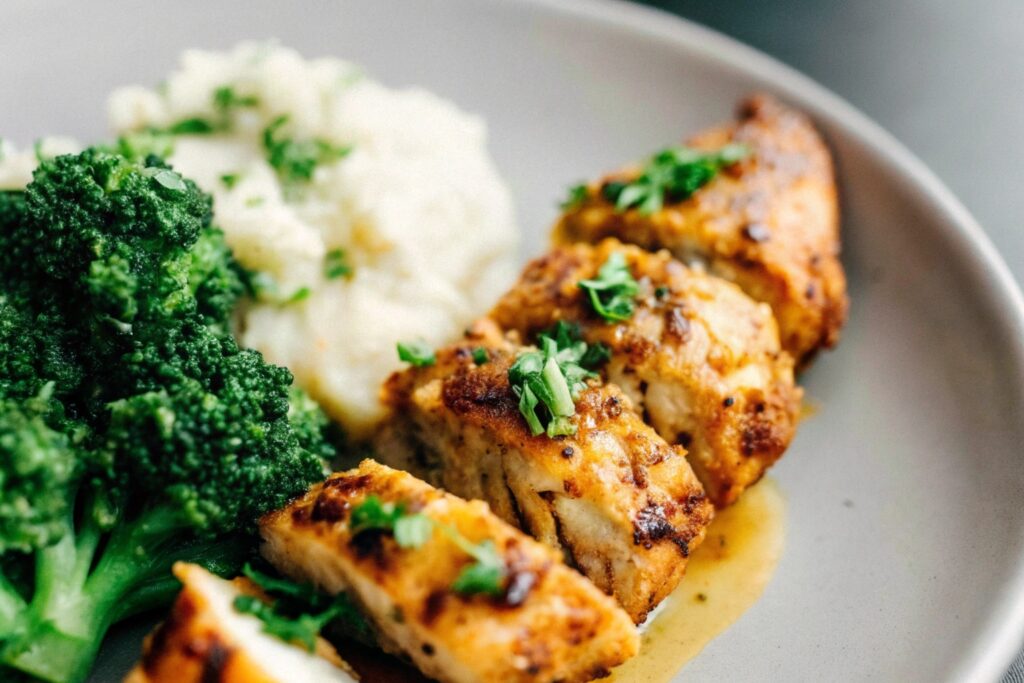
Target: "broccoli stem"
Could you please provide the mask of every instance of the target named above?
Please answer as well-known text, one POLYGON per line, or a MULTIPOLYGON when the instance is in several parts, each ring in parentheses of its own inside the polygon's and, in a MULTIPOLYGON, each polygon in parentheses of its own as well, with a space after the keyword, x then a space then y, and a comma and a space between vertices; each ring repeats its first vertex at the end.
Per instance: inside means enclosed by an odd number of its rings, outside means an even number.
MULTIPOLYGON (((147 511, 135 521, 117 523, 97 559, 95 552, 101 541, 98 527, 93 523, 84 524, 77 534, 69 532, 56 544, 37 552, 36 592, 27 609, 22 609, 19 621, 11 631, 17 635, 5 645, 1 657, 4 664, 53 683, 75 683, 85 677, 108 628, 120 618, 169 600, 178 587, 169 571, 170 564, 179 559, 220 565, 237 544, 208 541, 182 545, 180 535, 187 526, 181 515, 168 506, 158 506, 147 511)), ((9 597, 0 597, 0 616, 4 613, 3 601, 9 597)))

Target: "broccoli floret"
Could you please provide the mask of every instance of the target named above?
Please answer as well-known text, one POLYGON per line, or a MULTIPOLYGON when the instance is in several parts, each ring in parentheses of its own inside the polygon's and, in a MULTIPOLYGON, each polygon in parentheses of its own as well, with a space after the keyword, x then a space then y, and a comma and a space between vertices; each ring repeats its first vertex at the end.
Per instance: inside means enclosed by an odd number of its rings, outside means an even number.
POLYGON ((327 424, 316 405, 292 388, 290 372, 265 362, 258 352, 239 348, 230 332, 229 315, 246 286, 244 274, 211 222, 210 199, 154 156, 138 162, 96 149, 42 163, 24 193, 8 193, 0 199, 0 429, 0 678, 24 674, 59 683, 84 679, 108 626, 131 614, 168 601, 178 588, 168 569, 177 560, 195 561, 216 571, 233 572, 254 546, 255 520, 321 478, 333 450, 322 434, 327 424))

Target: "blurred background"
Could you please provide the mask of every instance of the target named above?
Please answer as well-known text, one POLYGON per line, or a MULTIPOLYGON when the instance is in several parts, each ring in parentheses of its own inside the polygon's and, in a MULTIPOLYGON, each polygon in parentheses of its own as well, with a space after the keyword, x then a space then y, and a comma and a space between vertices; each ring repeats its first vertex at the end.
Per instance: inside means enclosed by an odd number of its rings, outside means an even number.
POLYGON ((981 223, 1020 282, 1024 281, 1024 0, 758 0, 641 0, 643 4, 661 8, 725 33, 767 53, 805 73, 853 104, 895 135, 939 175, 981 223))

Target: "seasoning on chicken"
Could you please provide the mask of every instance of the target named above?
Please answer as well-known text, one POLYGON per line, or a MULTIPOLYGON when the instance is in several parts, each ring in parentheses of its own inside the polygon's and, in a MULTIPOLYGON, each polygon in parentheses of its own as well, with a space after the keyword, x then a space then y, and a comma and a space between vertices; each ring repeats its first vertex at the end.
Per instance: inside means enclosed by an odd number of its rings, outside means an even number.
POLYGON ((731 283, 687 267, 664 251, 653 253, 609 239, 594 246, 581 243, 560 247, 528 264, 516 285, 500 300, 489 316, 503 329, 514 331, 529 341, 561 320, 576 325, 585 342, 606 345, 612 355, 603 372, 608 381, 619 386, 644 418, 664 439, 687 448, 689 461, 715 506, 729 505, 782 455, 794 435, 803 391, 794 385, 792 358, 780 348, 776 324, 767 305, 756 303, 731 283), (589 292, 579 285, 595 280, 610 261, 618 260, 636 283, 637 294, 628 300, 631 314, 612 321, 596 312, 589 292))
POLYGON ((601 589, 614 596, 638 624, 673 589, 684 575, 688 554, 702 541, 713 510, 685 457, 685 449, 670 446, 633 411, 631 401, 617 387, 592 380, 580 390, 566 436, 533 435, 509 379, 509 370, 524 350, 505 341, 492 323, 481 321, 463 343, 437 351, 435 364, 393 374, 384 387, 384 399, 393 412, 377 443, 377 453, 396 466, 410 470, 463 497, 485 499, 499 516, 554 548, 562 549, 568 560, 601 589))
POLYGON ((670 183, 679 166, 645 176, 640 166, 631 167, 584 188, 575 188, 554 231, 556 242, 597 241, 611 236, 650 249, 668 248, 681 261, 703 263, 710 272, 738 284, 750 297, 770 304, 778 320, 783 347, 802 365, 819 349, 835 346, 848 311, 845 276, 839 258, 840 247, 838 203, 831 154, 808 118, 769 97, 760 94, 741 103, 737 121, 697 134, 675 155, 685 162, 697 151, 746 149, 747 154, 729 154, 689 166, 676 193, 651 194, 670 183))
POLYGON ((322 639, 317 639, 315 654, 265 633, 258 618, 238 612, 234 605, 239 596, 264 597, 253 583, 244 578, 227 581, 212 574, 198 565, 179 563, 174 566, 174 575, 184 584, 168 618, 145 641, 143 658, 127 676, 124 683, 202 683, 208 681, 231 683, 353 683, 360 679, 340 658, 332 646, 322 639))
POLYGON ((636 653, 640 640, 628 616, 612 600, 563 563, 557 552, 525 536, 493 515, 483 501, 468 502, 434 488, 406 473, 366 460, 356 469, 333 475, 287 507, 266 516, 260 523, 263 555, 281 572, 295 579, 311 582, 328 593, 346 591, 373 623, 383 648, 406 655, 424 674, 443 683, 585 682, 601 676, 636 653))

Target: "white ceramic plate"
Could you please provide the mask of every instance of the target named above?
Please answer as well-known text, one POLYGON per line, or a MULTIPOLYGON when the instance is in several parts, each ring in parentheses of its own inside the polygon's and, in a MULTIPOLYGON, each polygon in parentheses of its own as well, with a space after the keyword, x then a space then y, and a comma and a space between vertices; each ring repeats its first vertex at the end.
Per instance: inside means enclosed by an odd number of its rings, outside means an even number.
MULTIPOLYGON (((388 84, 421 84, 488 118, 494 155, 513 189, 530 253, 539 252, 564 187, 728 116, 739 96, 765 88, 808 110, 822 126, 837 154, 844 201, 844 260, 851 278, 852 315, 840 350, 823 357, 802 380, 818 410, 774 472, 789 500, 787 548, 779 569, 761 601, 681 672, 679 680, 996 680, 1024 637, 1024 304, 1007 270, 974 221, 942 185, 898 143, 839 99, 778 63, 707 30, 637 7, 609 2, 440 0, 282 3, 277 0, 45 3, 7 1, 0 27, 0 131, 24 143, 43 133, 68 133, 89 141, 105 134, 103 95, 119 83, 156 83, 186 46, 225 47, 243 38, 277 37, 311 56, 329 54, 352 58, 388 84)), ((106 650, 95 680, 114 680, 138 653, 139 628, 106 650)))

